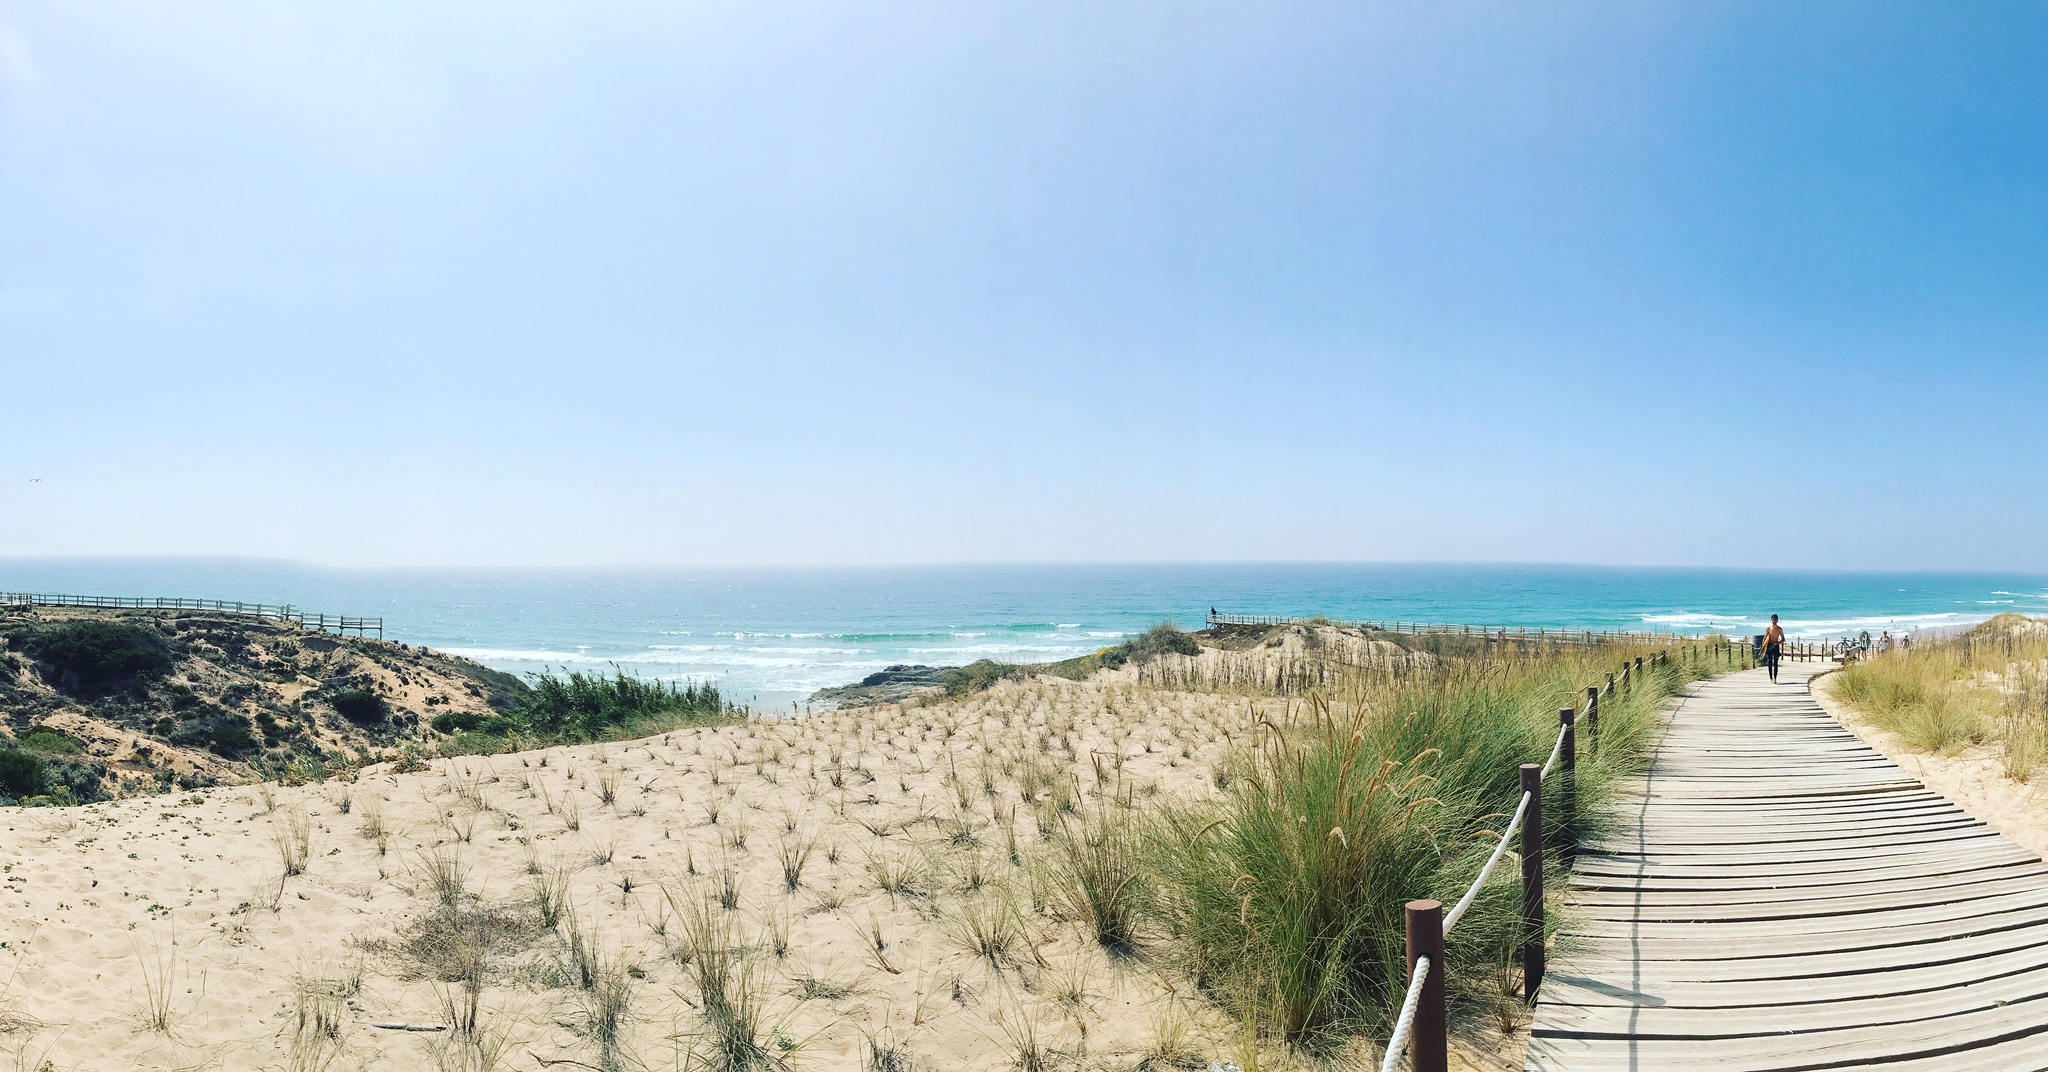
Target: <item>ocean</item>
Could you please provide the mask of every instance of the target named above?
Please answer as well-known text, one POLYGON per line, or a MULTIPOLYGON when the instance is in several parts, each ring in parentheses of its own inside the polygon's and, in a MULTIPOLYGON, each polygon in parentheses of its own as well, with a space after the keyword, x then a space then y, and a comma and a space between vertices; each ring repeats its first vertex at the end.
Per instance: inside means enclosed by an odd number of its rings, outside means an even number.
POLYGON ((1149 564, 587 570, 335 569, 270 560, 168 558, 160 559, 0 559, 0 591, 211 598, 289 604, 308 611, 383 617, 386 638, 454 652, 513 673, 620 670, 652 679, 714 681, 727 696, 762 710, 789 710, 818 688, 849 683, 890 664, 958 665, 980 658, 1040 663, 1090 652, 1164 620, 1198 629, 1210 607, 1225 613, 1461 623, 1507 627, 1755 633, 1774 611, 1797 637, 1836 637, 1861 631, 1906 633, 1959 626, 2006 610, 2048 616, 2048 576, 1976 573, 1884 573, 1475 564, 1149 564))

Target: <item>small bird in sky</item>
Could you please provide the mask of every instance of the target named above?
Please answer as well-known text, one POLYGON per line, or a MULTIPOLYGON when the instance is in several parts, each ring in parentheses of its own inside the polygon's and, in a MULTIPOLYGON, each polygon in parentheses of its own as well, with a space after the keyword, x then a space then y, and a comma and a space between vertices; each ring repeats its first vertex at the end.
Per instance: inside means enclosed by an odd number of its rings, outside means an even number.
POLYGON ((31 483, 41 482, 42 478, 30 478, 29 481, 31 483))

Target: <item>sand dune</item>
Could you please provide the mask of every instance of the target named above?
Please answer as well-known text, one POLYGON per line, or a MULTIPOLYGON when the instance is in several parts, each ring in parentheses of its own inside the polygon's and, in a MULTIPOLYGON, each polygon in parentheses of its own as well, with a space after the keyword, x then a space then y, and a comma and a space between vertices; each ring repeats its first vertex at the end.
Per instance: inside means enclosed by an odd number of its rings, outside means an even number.
POLYGON ((1058 1057, 1126 1065, 1229 1054, 1230 1026, 1158 964, 1113 960, 1074 926, 1029 862, 1064 804, 1111 807, 1113 794, 1205 793, 1227 729, 1245 718, 1245 701, 1063 684, 1004 686, 972 702, 677 732, 645 741, 439 761, 421 773, 367 768, 351 783, 226 788, 68 809, 7 811, 5 1009, 41 1027, 7 1032, 9 1048, 60 1068, 476 1067, 481 1055, 446 1031, 396 1031, 376 1024, 446 1027, 451 984, 437 980, 428 921, 447 928, 489 908, 501 915, 481 992, 483 1031, 509 1038, 500 1068, 565 1058, 602 1066, 607 1048, 564 932, 572 930, 625 972, 628 1000, 613 1059, 674 1068, 704 1029, 700 987, 682 958, 681 917, 707 904, 731 929, 766 1004, 767 1044, 812 1068, 854 1068, 876 1046, 930 1068, 1011 1068, 1032 1040, 1058 1057), (535 920, 536 882, 563 881, 573 920, 547 929, 535 920), (456 872, 464 893, 445 909, 432 881, 436 869, 456 872), (808 849, 792 891, 782 865, 808 849), (303 873, 286 875, 285 855, 304 851, 303 873), (978 952, 976 926, 998 932, 978 952), (729 883, 738 907, 718 907, 729 883))

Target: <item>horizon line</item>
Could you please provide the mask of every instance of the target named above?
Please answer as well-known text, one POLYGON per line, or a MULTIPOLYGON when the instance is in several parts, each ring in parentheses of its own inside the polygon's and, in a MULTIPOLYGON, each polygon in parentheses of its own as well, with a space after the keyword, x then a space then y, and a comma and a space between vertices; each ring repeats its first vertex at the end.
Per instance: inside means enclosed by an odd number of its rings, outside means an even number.
POLYGON ((174 562, 243 563, 330 572, 412 571, 606 573, 709 571, 858 571, 1014 568, 1325 567, 1453 567, 1667 571, 1854 575, 1919 574, 2016 576, 2048 579, 2048 569, 1961 567, 1830 567, 1777 565, 1745 566, 1710 564, 1596 562, 1592 561, 1485 559, 1154 559, 937 560, 881 562, 768 562, 591 564, 587 563, 552 563, 472 564, 430 563, 336 564, 279 556, 220 553, 169 553, 161 554, 55 555, 0 555, 0 571, 13 564, 56 564, 174 562))

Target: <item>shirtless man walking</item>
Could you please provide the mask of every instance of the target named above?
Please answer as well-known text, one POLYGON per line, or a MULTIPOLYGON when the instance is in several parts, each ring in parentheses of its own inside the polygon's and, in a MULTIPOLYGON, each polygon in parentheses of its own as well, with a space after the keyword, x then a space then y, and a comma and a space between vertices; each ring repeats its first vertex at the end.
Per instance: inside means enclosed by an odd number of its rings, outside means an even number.
POLYGON ((1763 637, 1764 662, 1768 671, 1770 681, 1774 683, 1778 680, 1778 671, 1785 635, 1779 623, 1778 615, 1772 613, 1769 627, 1763 637))

